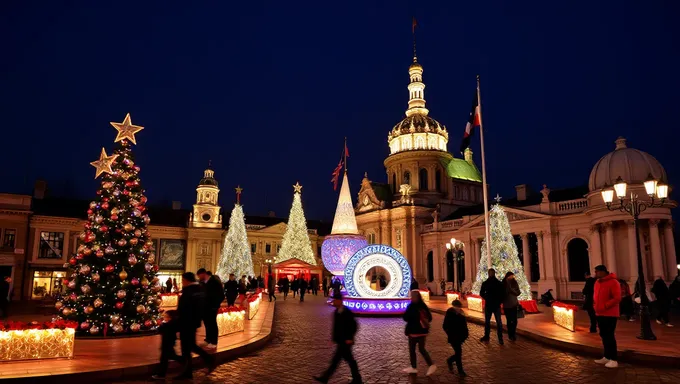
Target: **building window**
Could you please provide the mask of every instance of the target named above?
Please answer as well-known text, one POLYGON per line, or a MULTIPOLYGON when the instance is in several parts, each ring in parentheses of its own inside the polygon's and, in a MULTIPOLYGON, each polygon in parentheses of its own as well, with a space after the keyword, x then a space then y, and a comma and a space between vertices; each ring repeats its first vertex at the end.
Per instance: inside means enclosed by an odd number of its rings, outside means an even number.
POLYGON ((4 234, 2 246, 6 248, 11 248, 13 249, 15 245, 16 231, 17 230, 11 229, 5 229, 4 234))
POLYGON ((375 238, 376 240, 375 233, 369 233, 367 237, 367 240, 369 244, 374 244, 376 243, 375 238))
POLYGON ((265 248, 265 253, 267 253, 267 254, 271 253, 271 244, 267 243, 266 243, 265 248))
POLYGON ((460 197, 460 190, 458 186, 456 185, 455 184, 453 188, 454 190, 454 199, 459 199, 460 197))
POLYGON ((422 191, 427 191, 428 189, 428 172, 425 168, 419 170, 419 189, 422 191))
POLYGON ((438 168, 435 173, 435 188, 437 192, 442 192, 441 183, 441 172, 438 168))
POLYGON ((280 244, 277 244, 276 249, 276 253, 278 254, 280 252, 281 246, 280 244))
POLYGON ((392 193, 395 194, 397 193, 397 176, 395 172, 392 176, 392 193))
POLYGON ((403 183, 401 184, 410 184, 410 173, 409 171, 405 171, 403 177, 403 183))
POLYGON ((256 243, 251 243, 251 253, 255 254, 257 250, 257 246, 256 243))
POLYGON ((62 258, 64 239, 64 233, 60 232, 41 232, 40 238, 40 242, 38 258, 45 259, 58 259, 62 258))
POLYGON ((65 276, 65 271, 46 271, 36 270, 34 273, 31 295, 31 299, 41 299, 47 296, 60 294, 63 290, 62 280, 65 276))

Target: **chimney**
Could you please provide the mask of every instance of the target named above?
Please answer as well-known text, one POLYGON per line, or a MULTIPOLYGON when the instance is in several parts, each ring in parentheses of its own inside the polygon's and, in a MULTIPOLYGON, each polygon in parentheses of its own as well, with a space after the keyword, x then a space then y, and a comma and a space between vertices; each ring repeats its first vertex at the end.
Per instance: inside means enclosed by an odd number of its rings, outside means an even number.
POLYGON ((179 201, 173 201, 172 204, 172 209, 175 210, 180 210, 181 208, 181 202, 179 201))
POLYGON ((269 211, 267 216, 270 217, 276 217, 276 215, 274 211, 269 211))
POLYGON ((516 185, 515 187, 518 201, 525 201, 529 192, 529 188, 526 184, 516 185))
POLYGON ((35 184, 34 185, 34 190, 33 197, 36 199, 44 199, 46 195, 47 189, 47 182, 44 180, 36 180, 35 184))

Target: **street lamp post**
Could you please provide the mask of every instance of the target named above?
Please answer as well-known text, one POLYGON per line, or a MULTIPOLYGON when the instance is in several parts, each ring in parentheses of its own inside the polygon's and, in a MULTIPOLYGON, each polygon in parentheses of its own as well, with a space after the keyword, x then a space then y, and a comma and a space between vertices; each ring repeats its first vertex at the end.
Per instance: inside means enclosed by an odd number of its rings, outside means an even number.
POLYGON ((627 183, 618 176, 612 191, 606 184, 601 193, 603 200, 606 204, 607 208, 612 211, 618 210, 630 214, 633 218, 634 228, 636 240, 636 249, 638 269, 637 289, 640 299, 640 318, 641 328, 640 335, 636 338, 644 340, 656 340, 656 337, 652 331, 649 307, 649 298, 647 298, 639 233, 638 221, 640 214, 648 208, 664 206, 663 205, 668 195, 668 186, 657 181, 650 174, 644 184, 646 192, 649 197, 649 201, 640 200, 636 194, 631 191, 630 196, 626 201, 626 195, 627 183), (619 200, 619 206, 613 205, 614 192, 619 200), (655 196, 659 200, 655 202, 655 196))
POLYGON ((456 288, 459 293, 461 289, 461 283, 460 279, 461 273, 460 269, 461 269, 460 261, 464 258, 464 243, 455 239, 456 238, 451 238, 449 242, 446 243, 447 250, 451 251, 453 256, 453 260, 456 264, 457 269, 457 273, 455 277, 456 281, 456 288))
POLYGON ((271 274, 272 272, 272 263, 275 261, 272 259, 266 259, 265 262, 267 263, 268 267, 268 274, 271 274))

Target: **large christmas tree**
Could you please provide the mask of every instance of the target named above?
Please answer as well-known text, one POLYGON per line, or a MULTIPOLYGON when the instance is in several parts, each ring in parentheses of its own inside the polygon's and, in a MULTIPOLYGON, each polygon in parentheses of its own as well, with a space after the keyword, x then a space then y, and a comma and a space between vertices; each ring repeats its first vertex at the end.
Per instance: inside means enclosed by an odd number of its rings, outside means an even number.
MULTIPOLYGON (((497 278, 501 280, 505 275, 509 271, 513 272, 521 290, 520 300, 530 300, 532 299, 530 286, 526 278, 523 267, 519 259, 517 247, 510 229, 509 221, 503 207, 499 204, 494 205, 489 213, 489 220, 491 243, 491 266, 495 269, 497 278)), ((487 271, 488 271, 486 242, 484 241, 481 247, 482 251, 477 274, 473 287, 473 293, 479 294, 482 282, 488 278, 487 271)))
POLYGON ((230 218, 228 231, 226 235, 217 269, 217 275, 224 281, 226 281, 230 273, 234 273, 239 279, 242 275, 254 276, 254 271, 251 253, 246 231, 244 214, 242 206, 237 203, 233 209, 230 218))
POLYGON ((136 144, 135 135, 144 127, 132 125, 129 113, 122 123, 110 123, 119 131, 114 142, 119 143, 110 157, 103 148, 99 160, 92 162, 96 169, 96 177, 103 175, 96 199, 90 203, 85 229, 80 236, 81 242, 75 255, 68 260, 69 271, 65 279, 66 291, 55 304, 62 318, 78 321, 80 334, 102 335, 121 334, 157 329, 160 301, 157 294, 161 288, 157 284, 155 258, 153 244, 147 227, 150 221, 145 205, 147 201, 138 176, 141 168, 134 163, 132 144, 136 144))
POLYGON ((294 198, 287 225, 287 229, 284 235, 281 248, 277 257, 277 262, 281 262, 292 258, 296 258, 312 265, 316 265, 316 261, 312 250, 301 200, 301 193, 302 187, 298 182, 294 187, 294 198))

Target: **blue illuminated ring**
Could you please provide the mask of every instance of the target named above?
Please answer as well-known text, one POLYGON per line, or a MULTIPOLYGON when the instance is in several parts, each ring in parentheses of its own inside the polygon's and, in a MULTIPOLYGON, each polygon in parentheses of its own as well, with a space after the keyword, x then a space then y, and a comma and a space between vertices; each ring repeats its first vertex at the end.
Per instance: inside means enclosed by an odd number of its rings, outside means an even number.
MULTIPOLYGON (((368 245, 355 253, 348 261, 344 271, 345 281, 345 287, 349 297, 374 297, 366 292, 366 290, 358 288, 354 281, 355 270, 362 260, 372 258, 384 260, 386 256, 392 265, 398 267, 396 271, 401 273, 401 279, 397 278, 401 284, 394 298, 407 298, 409 295, 412 276, 412 272, 409 264, 405 257, 400 252, 393 248, 385 245, 368 245), (363 296, 360 291, 364 292, 363 296)), ((378 298, 378 292, 374 298, 378 298)))

